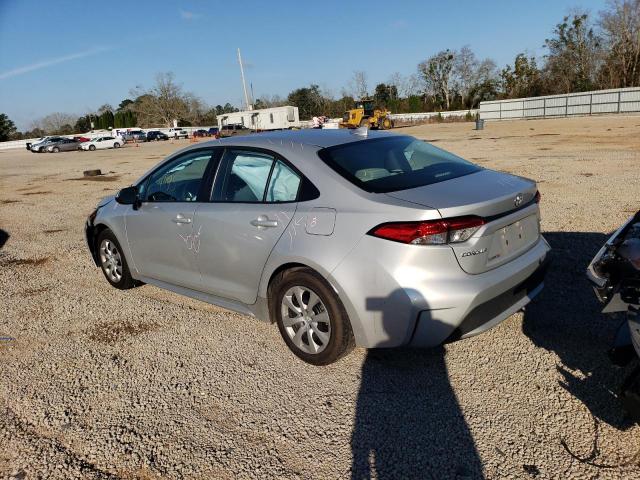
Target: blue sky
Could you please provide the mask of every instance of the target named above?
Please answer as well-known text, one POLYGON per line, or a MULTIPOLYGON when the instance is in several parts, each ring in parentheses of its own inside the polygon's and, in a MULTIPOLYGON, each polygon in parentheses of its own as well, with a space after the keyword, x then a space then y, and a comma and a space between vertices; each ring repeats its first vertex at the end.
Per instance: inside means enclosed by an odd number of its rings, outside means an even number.
POLYGON ((7 113, 20 129, 26 129, 34 119, 55 111, 82 114, 108 102, 115 106, 136 86, 151 87, 156 73, 172 71, 181 84, 209 104, 241 104, 242 90, 235 49, 239 47, 248 66, 246 73, 257 97, 263 94, 286 94, 295 88, 316 83, 338 94, 348 84, 354 70, 365 70, 368 75, 370 88, 396 71, 406 75, 415 72, 418 63, 437 51, 469 44, 479 57, 492 57, 502 67, 522 51, 543 55, 542 44, 564 15, 578 8, 596 13, 605 7, 605 0, 551 0, 519 1, 515 0, 395 1, 238 1, 197 0, 187 1, 94 1, 0 0, 0 112, 7 113))

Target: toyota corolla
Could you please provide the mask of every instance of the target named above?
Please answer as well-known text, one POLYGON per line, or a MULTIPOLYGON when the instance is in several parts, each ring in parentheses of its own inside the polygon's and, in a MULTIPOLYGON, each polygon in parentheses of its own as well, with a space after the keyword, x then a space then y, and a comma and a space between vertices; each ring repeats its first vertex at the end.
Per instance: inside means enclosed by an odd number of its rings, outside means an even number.
POLYGON ((113 287, 124 289, 147 283, 277 324, 286 345, 302 360, 317 365, 332 363, 358 345, 364 347, 430 347, 480 334, 524 307, 542 288, 549 246, 540 233, 539 194, 533 180, 485 169, 411 136, 357 129, 288 131, 237 137, 197 144, 170 156, 116 196, 104 199, 86 221, 86 237, 93 259, 113 287))

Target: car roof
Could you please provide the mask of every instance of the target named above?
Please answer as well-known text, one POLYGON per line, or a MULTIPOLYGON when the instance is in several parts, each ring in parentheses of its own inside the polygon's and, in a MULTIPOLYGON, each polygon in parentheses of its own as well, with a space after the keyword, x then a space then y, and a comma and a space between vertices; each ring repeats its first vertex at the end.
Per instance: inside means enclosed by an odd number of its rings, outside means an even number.
POLYGON ((368 139, 385 137, 395 135, 395 134, 388 132, 373 131, 369 130, 366 135, 359 134, 355 129, 305 129, 301 130, 288 130, 268 132, 262 132, 254 134, 224 138, 216 141, 208 142, 213 144, 254 145, 262 145, 266 147, 275 144, 291 143, 314 146, 324 148, 368 139))

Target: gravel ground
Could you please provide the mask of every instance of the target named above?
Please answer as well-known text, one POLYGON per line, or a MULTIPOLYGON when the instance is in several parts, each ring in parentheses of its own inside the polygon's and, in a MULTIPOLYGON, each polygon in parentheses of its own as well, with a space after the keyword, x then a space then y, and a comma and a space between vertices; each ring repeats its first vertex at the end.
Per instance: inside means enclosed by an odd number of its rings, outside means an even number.
POLYGON ((627 371, 611 367, 605 354, 618 323, 602 317, 583 272, 606 236, 640 207, 640 117, 593 118, 491 123, 477 133, 469 123, 433 125, 397 129, 432 141, 485 166, 538 179, 542 196, 543 229, 554 250, 546 290, 530 307, 484 335, 432 350, 357 350, 337 364, 319 369, 299 362, 289 353, 274 326, 147 286, 124 292, 112 289, 91 262, 83 240, 83 221, 98 199, 127 184, 180 145, 166 142, 108 151, 33 155, 25 151, 0 152, 0 294, 0 478, 420 478, 638 478, 639 428, 626 420, 614 396, 627 371), (82 170, 98 167, 109 174, 93 182, 82 178, 82 170))

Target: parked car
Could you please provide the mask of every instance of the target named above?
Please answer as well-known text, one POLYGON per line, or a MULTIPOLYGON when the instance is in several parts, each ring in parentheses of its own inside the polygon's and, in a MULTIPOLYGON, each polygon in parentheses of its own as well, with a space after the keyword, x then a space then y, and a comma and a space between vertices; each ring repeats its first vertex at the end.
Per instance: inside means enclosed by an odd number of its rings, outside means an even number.
POLYGON ((154 141, 164 140, 168 140, 169 138, 165 133, 158 131, 150 131, 146 133, 146 139, 147 141, 151 141, 156 140, 154 141))
POLYGON ((65 137, 46 137, 43 141, 35 143, 31 146, 31 151, 35 153, 42 153, 46 152, 47 148, 48 147, 55 144, 65 140, 65 137))
POLYGON ((223 137, 233 136, 240 135, 246 135, 252 132, 242 125, 238 124, 231 124, 229 125, 223 125, 220 131, 220 136, 223 137))
POLYGON ((175 139, 184 138, 184 139, 188 138, 188 132, 182 128, 180 127, 176 127, 178 128, 170 128, 168 133, 167 135, 171 138, 177 138, 175 139))
MULTIPOLYGON (((593 285, 597 297, 604 305, 602 312, 608 314, 622 313, 626 315, 625 321, 620 325, 612 348, 609 353, 614 365, 625 366, 640 355, 640 210, 621 226, 605 243, 588 266, 587 275, 593 285)), ((640 370, 636 369, 625 379, 620 397, 624 407, 635 421, 640 421, 640 370)))
POLYGON ((91 140, 92 139, 87 137, 81 136, 76 136, 72 138, 81 143, 87 142, 91 140))
POLYGON ((212 127, 208 129, 208 132, 209 136, 216 136, 219 134, 219 130, 218 127, 212 127))
POLYGON ((196 130, 192 133, 193 137, 206 137, 210 136, 208 130, 203 129, 200 129, 196 130))
POLYGON ((79 141, 72 139, 65 138, 57 142, 46 147, 46 151, 52 153, 57 153, 63 151, 73 151, 78 150, 81 144, 79 141))
POLYGON ((47 136, 45 137, 41 137, 36 140, 37 141, 31 142, 27 142, 26 145, 26 149, 33 152, 33 153, 37 153, 37 149, 33 150, 32 151, 32 146, 43 142, 49 139, 55 137, 47 136))
POLYGON ((109 136, 99 137, 87 142, 81 144, 81 149, 84 150, 94 151, 98 149, 120 148, 123 144, 121 138, 109 136))
POLYGON ((148 283, 276 323, 286 344, 300 359, 318 366, 334 362, 356 345, 367 347, 430 347, 485 332, 525 306, 542 289, 549 247, 539 230, 539 195, 534 181, 477 166, 421 140, 391 133, 312 129, 299 131, 285 131, 199 143, 172 155, 144 175, 135 184, 100 202, 85 222, 89 252, 112 286, 122 289, 148 283))
POLYGON ((122 138, 126 142, 135 142, 139 143, 148 141, 147 140, 147 136, 145 132, 141 131, 132 131, 124 134, 122 138))

